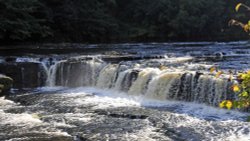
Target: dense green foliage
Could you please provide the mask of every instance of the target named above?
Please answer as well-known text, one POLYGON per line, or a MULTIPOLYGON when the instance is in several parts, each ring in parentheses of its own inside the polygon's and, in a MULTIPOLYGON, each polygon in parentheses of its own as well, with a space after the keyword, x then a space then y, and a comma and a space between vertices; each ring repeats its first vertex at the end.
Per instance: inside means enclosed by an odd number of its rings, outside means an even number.
POLYGON ((35 38, 40 38, 48 36, 50 34, 49 30, 49 26, 45 25, 47 20, 44 13, 43 12, 43 5, 37 0, 0 0, 0 14, 1 12, 0 19, 0 39, 3 39, 8 41, 11 40, 23 40, 35 38))
POLYGON ((1 42, 18 41, 54 41, 77 42, 100 42, 123 41, 151 41, 192 40, 221 40, 244 39, 248 36, 242 31, 227 27, 227 22, 232 18, 242 18, 242 14, 236 14, 233 12, 235 4, 239 2, 234 0, 158 0, 0 0, 0 38, 1 42))

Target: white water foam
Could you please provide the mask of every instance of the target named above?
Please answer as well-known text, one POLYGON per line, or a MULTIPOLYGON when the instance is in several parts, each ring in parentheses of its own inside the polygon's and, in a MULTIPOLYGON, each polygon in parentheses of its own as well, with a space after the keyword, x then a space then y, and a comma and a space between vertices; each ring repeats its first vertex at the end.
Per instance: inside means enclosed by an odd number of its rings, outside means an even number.
POLYGON ((0 118, 1 122, 0 125, 4 125, 8 124, 14 126, 16 125, 21 126, 30 127, 35 125, 43 123, 42 122, 42 121, 38 119, 33 117, 32 114, 24 113, 20 114, 16 114, 6 113, 2 111, 0 111, 1 112, 1 116, 0 118))
POLYGON ((186 115, 192 116, 203 119, 208 119, 220 121, 235 120, 244 120, 248 113, 244 113, 232 110, 227 110, 213 107, 205 105, 206 104, 201 104, 189 102, 178 101, 160 100, 154 100, 146 97, 142 95, 138 96, 133 95, 129 95, 125 93, 113 90, 106 90, 88 87, 81 87, 83 88, 69 89, 63 92, 65 96, 72 97, 76 97, 73 103, 77 105, 86 104, 96 104, 96 108, 100 108, 121 107, 131 107, 135 106, 142 107, 140 106, 147 107, 173 109, 174 112, 179 113, 186 115), (77 97, 83 95, 92 95, 88 97, 77 97))
MULTIPOLYGON (((233 141, 235 140, 246 141, 250 139, 249 135, 250 124, 243 121, 247 114, 235 111, 231 111, 207 106, 203 104, 190 103, 177 101, 157 100, 153 100, 142 96, 128 95, 128 94, 112 90, 106 90, 88 87, 81 88, 69 89, 61 88, 61 91, 58 87, 56 90, 60 90, 57 96, 66 97, 65 101, 61 101, 69 106, 80 107, 84 105, 94 105, 93 109, 106 109, 120 107, 147 107, 162 111, 157 117, 164 120, 165 123, 169 124, 169 128, 175 130, 183 136, 181 137, 186 137, 195 138, 197 134, 203 135, 204 133, 205 140, 224 140, 233 141), (192 134, 188 135, 186 129, 190 130, 192 134), (184 131, 182 135, 181 131, 184 131)), ((16 114, 5 113, 2 109, 0 118, 1 122, 1 126, 5 126, 6 124, 10 124, 14 126, 23 126, 23 129, 28 130, 38 126, 51 126, 58 129, 48 132, 46 128, 42 132, 55 135, 56 134, 67 136, 71 136, 64 132, 59 130, 60 128, 65 127, 70 128, 75 126, 66 121, 78 121, 83 124, 91 121, 94 115, 82 113, 71 113, 55 114, 50 117, 46 117, 50 119, 54 117, 57 119, 63 118, 59 122, 53 119, 50 123, 46 123, 28 113, 16 114)), ((124 134, 124 138, 138 140, 154 140, 153 137, 161 137, 167 140, 167 136, 162 135, 162 133, 156 132, 157 128, 147 123, 146 126, 136 132, 124 134)), ((47 91, 51 91, 51 88, 47 87, 48 88, 40 88, 40 90, 47 91)), ((115 135, 108 135, 112 139, 116 139, 115 135)), ((6 101, 7 104, 14 104, 10 101, 6 101)), ((147 122, 147 118, 142 122, 147 122)), ((4 101, 6 100, 0 99, 0 100, 4 101)), ((1 105, 0 108, 4 108, 1 105)))
POLYGON ((95 108, 100 108, 119 107, 125 107, 136 106, 140 106, 140 104, 131 97, 131 98, 124 93, 110 90, 104 90, 93 88, 87 87, 89 88, 82 88, 72 89, 64 91, 66 94, 66 96, 72 97, 82 95, 92 95, 88 97, 80 97, 75 99, 73 103, 77 105, 78 105, 87 104, 85 105, 92 104, 98 104, 96 105, 97 107, 95 108))
MULTIPOLYGON (((29 137, 22 137, 24 138, 14 137, 14 136, 27 133, 32 134, 41 134, 41 133, 54 136, 72 136, 65 132, 64 132, 59 129, 51 128, 51 124, 49 124, 41 120, 42 116, 40 117, 38 113, 30 113, 32 112, 26 113, 27 112, 21 113, 9 113, 4 110, 6 110, 11 109, 16 107, 21 108, 23 107, 16 103, 12 101, 4 99, 4 97, 0 97, 0 128, 5 127, 9 136, 13 134, 13 138, 8 140, 9 141, 25 140, 32 139, 29 137), (16 127, 10 131, 8 131, 10 127, 16 127), (42 128, 42 129, 39 127, 48 127, 46 128, 42 128)), ((62 127, 69 126, 65 124, 65 125, 58 123, 54 123, 54 126, 57 127, 64 126, 62 127)), ((5 136, 5 133, 0 133, 0 136, 5 136)))
POLYGON ((13 105, 16 104, 12 101, 5 99, 5 97, 0 97, 0 107, 8 105, 13 105))
MULTIPOLYGON (((71 97, 75 97, 74 104, 79 105, 84 105, 95 104, 94 109, 105 109, 119 107, 147 107, 155 109, 171 111, 166 113, 164 112, 158 117, 164 117, 164 121, 172 126, 168 127, 179 132, 183 130, 186 131, 181 135, 185 137, 195 138, 196 134, 204 135, 204 140, 211 140, 232 141, 236 140, 242 141, 246 141, 250 140, 250 132, 249 134, 250 124, 243 121, 248 114, 235 111, 231 111, 207 106, 203 104, 192 103, 176 101, 156 100, 149 99, 145 97, 139 96, 129 95, 117 91, 92 88, 78 88, 74 89, 65 91, 66 96, 71 97), (192 135, 188 136, 186 129, 192 130, 192 135), (81 98, 82 95, 92 95, 92 96, 81 98)), ((137 140, 154 140, 150 137, 158 136, 159 138, 160 133, 153 132, 158 128, 153 127, 149 125, 135 133, 128 133, 123 137, 125 138, 137 140)), ((111 136, 110 138, 116 138, 111 136)))

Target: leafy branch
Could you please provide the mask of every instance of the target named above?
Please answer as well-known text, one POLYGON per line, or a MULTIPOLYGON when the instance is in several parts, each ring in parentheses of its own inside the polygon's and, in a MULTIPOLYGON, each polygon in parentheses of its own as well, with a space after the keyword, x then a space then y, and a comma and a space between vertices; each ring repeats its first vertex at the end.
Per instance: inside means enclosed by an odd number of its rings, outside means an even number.
MULTIPOLYGON (((230 108, 241 109, 249 109, 250 107, 250 71, 242 73, 240 73, 238 74, 237 79, 237 84, 232 85, 231 89, 232 89, 237 96, 237 99, 233 101, 229 100, 223 100, 219 105, 219 107, 223 108, 232 109, 230 108)), ((245 24, 236 20, 233 19, 229 21, 229 25, 234 25, 239 26, 246 32, 250 32, 250 20, 245 24)), ((237 13, 241 7, 245 8, 249 11, 250 11, 250 7, 247 6, 247 5, 240 3, 236 5, 235 10, 237 13)), ((249 116, 248 121, 250 121, 250 117, 249 116)))
MULTIPOLYGON (((240 26, 245 32, 249 32, 250 30, 250 19, 247 24, 246 22, 245 24, 237 20, 233 19, 231 19, 228 24, 230 26, 240 26)), ((242 7, 248 10, 249 11, 250 11, 250 7, 242 3, 240 3, 236 5, 235 10, 237 13, 241 7, 242 7)))

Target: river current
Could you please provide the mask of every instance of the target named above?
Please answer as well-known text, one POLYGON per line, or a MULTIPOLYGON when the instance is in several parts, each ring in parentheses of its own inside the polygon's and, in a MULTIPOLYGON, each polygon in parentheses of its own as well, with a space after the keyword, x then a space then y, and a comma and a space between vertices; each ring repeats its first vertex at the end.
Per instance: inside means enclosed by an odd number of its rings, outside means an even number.
POLYGON ((233 82, 228 80, 228 71, 234 72, 246 71, 250 65, 250 44, 246 41, 240 42, 201 42, 167 43, 108 44, 98 45, 64 44, 54 44, 38 45, 35 50, 33 46, 16 46, 12 48, 6 47, 0 54, 0 64, 16 65, 23 64, 38 64, 39 68, 31 73, 37 73, 39 87, 34 87, 26 81, 32 78, 26 77, 28 72, 31 68, 22 66, 20 70, 20 81, 28 85, 15 85, 10 96, 0 99, 0 140, 13 141, 71 141, 98 140, 159 141, 177 141, 181 140, 194 141, 206 140, 223 141, 250 141, 250 123, 245 122, 249 112, 242 112, 217 108, 219 102, 225 99, 236 99, 230 88, 233 82), (220 71, 225 72, 219 78, 215 77, 215 72, 209 72, 210 67, 215 67, 220 71))

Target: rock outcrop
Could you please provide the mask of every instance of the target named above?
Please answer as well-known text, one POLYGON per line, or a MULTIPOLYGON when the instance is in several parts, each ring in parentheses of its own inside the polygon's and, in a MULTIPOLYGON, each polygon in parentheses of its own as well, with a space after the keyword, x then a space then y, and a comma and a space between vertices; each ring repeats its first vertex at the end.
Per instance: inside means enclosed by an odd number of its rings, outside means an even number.
POLYGON ((7 76, 0 74, 0 96, 2 96, 6 94, 11 88, 13 83, 13 79, 7 76))

